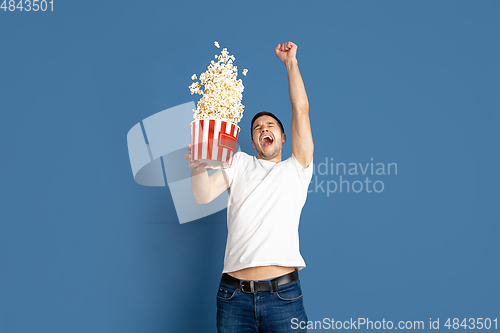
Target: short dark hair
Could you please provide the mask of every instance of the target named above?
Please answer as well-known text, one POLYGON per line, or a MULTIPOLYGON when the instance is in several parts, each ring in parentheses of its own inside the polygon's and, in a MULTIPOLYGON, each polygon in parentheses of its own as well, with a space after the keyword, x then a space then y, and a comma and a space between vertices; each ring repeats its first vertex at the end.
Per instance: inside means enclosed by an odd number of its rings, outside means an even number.
POLYGON ((280 120, 272 113, 266 111, 262 111, 262 112, 257 113, 253 118, 251 122, 251 137, 253 142, 253 125, 256 119, 257 119, 262 116, 269 116, 275 119, 278 123, 281 129, 283 135, 284 134, 285 134, 284 128, 280 120))

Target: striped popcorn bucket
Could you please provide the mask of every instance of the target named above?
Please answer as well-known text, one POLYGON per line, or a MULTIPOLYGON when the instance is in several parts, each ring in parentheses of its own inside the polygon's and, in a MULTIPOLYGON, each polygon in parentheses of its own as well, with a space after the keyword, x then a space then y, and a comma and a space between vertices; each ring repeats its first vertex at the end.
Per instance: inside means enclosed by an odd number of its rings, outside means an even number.
POLYGON ((207 163, 206 168, 216 169, 227 168, 231 166, 236 147, 237 137, 241 128, 235 124, 219 119, 201 119, 190 122, 191 133, 192 161, 198 160, 202 163, 207 163))

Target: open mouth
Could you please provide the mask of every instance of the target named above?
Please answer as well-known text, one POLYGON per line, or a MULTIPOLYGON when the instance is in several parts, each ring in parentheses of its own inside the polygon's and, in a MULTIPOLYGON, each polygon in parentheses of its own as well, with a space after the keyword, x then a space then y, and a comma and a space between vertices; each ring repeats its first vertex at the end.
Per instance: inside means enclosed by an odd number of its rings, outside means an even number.
POLYGON ((273 139, 270 135, 266 135, 262 137, 261 140, 262 147, 268 147, 272 145, 274 140, 273 139))

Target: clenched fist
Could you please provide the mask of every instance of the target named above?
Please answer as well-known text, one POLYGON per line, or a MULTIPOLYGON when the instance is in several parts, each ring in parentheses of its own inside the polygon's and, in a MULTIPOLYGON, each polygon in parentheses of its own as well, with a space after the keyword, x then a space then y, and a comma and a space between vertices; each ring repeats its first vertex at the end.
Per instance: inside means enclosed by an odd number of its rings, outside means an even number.
POLYGON ((288 61, 295 60, 296 58, 297 45, 290 41, 282 44, 278 44, 278 45, 275 49, 276 54, 278 58, 284 62, 286 65, 288 61))

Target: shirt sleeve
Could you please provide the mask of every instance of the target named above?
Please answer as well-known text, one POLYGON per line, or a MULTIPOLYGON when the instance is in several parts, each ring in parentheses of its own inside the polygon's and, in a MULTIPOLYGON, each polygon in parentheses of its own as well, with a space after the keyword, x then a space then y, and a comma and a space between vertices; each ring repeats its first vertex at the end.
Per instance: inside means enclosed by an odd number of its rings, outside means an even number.
POLYGON ((292 163, 295 167, 299 176, 299 179, 305 183, 309 184, 312 178, 314 168, 313 163, 314 159, 312 159, 307 168, 303 168, 296 158, 292 152, 291 160, 292 158, 292 163))
POLYGON ((233 159, 232 164, 230 168, 222 169, 223 171, 226 175, 229 185, 230 188, 232 183, 234 176, 238 167, 239 162, 243 153, 240 151, 235 153, 233 159))

